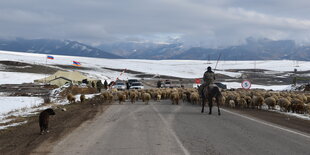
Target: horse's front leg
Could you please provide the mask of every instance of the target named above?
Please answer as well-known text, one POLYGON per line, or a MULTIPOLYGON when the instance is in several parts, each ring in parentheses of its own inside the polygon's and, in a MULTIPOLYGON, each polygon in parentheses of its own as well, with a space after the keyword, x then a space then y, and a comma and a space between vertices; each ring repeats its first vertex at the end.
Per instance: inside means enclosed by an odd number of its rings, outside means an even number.
POLYGON ((220 110, 220 104, 219 99, 217 99, 217 103, 218 111, 218 115, 221 115, 220 110))
POLYGON ((212 98, 209 98, 208 100, 209 104, 208 102, 209 108, 209 115, 213 114, 212 113, 212 109, 213 103, 212 102, 212 98))
POLYGON ((202 108, 201 113, 203 113, 204 112, 205 100, 203 97, 201 101, 202 101, 202 108))

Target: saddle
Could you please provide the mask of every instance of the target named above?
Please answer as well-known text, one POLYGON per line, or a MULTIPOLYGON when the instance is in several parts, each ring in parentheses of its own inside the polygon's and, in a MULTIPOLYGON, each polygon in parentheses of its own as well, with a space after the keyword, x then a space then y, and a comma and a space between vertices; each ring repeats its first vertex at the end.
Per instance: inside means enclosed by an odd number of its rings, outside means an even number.
POLYGON ((200 88, 203 90, 201 90, 201 94, 199 94, 203 96, 205 91, 207 96, 208 95, 208 91, 212 90, 214 87, 218 87, 220 89, 217 85, 213 84, 208 85, 210 86, 205 85, 201 85, 204 87, 200 88))

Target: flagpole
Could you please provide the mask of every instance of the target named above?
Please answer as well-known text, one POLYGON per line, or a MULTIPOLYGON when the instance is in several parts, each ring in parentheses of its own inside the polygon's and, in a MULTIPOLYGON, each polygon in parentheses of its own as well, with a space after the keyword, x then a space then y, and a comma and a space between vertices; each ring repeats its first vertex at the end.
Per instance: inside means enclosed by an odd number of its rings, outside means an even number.
MULTIPOLYGON (((47 73, 45 73, 45 82, 44 83, 46 84, 47 73)), ((47 59, 48 55, 46 55, 46 68, 47 66, 47 61, 48 57, 47 59)))

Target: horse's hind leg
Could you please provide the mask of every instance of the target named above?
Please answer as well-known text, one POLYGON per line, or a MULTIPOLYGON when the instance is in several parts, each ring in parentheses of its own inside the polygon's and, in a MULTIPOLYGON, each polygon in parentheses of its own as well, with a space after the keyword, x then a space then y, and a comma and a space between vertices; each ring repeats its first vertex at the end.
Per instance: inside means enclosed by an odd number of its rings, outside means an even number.
POLYGON ((209 105, 208 103, 209 107, 209 115, 213 114, 212 113, 212 109, 213 103, 212 102, 212 98, 210 99, 211 98, 208 99, 209 105))
POLYGON ((221 115, 220 110, 220 104, 218 100, 217 101, 218 113, 218 115, 221 115))
POLYGON ((202 99, 202 108, 201 113, 204 113, 205 100, 206 99, 202 99))

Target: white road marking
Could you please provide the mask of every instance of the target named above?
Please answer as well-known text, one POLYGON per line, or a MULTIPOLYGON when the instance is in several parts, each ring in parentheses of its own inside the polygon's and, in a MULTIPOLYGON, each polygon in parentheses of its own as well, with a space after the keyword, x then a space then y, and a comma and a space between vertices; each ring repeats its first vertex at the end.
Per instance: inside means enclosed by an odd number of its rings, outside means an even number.
POLYGON ((302 136, 308 138, 310 141, 310 136, 299 132, 295 131, 279 126, 269 123, 253 118, 242 115, 228 110, 222 109, 220 109, 228 113, 239 116, 240 117, 242 117, 250 120, 253 121, 269 126, 275 128, 288 132, 302 136))
POLYGON ((162 120, 166 127, 175 139, 177 142, 179 146, 182 150, 185 155, 190 155, 189 151, 185 148, 183 144, 175 133, 171 128, 169 125, 169 124, 159 111, 152 105, 152 108, 156 111, 160 118, 162 120))

